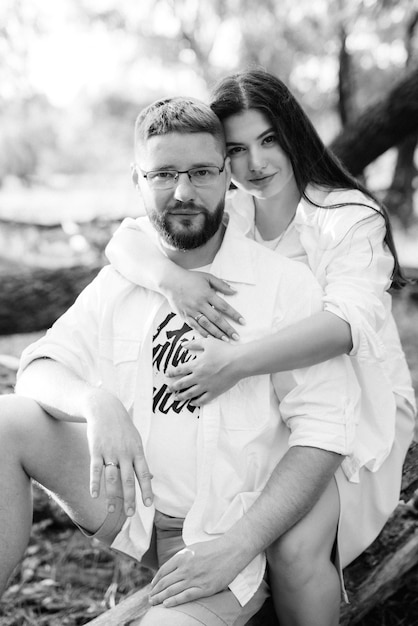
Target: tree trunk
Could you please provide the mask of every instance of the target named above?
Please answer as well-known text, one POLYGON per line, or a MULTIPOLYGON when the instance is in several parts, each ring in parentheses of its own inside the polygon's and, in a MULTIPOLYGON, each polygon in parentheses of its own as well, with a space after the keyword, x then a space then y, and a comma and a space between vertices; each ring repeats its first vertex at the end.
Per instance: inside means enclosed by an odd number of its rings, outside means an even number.
POLYGON ((413 213, 414 180, 418 173, 414 161, 415 152, 417 148, 418 134, 414 134, 406 138, 398 148, 398 156, 391 184, 384 198, 384 202, 391 214, 397 215, 404 227, 407 228, 411 221, 413 213))
POLYGON ((354 176, 361 173, 366 166, 391 147, 398 144, 411 134, 415 134, 418 130, 418 68, 406 76, 392 88, 384 99, 370 106, 354 121, 348 124, 329 146, 354 176))
POLYGON ((340 31, 339 69, 338 76, 338 109, 342 126, 344 127, 355 119, 356 115, 355 94, 355 88, 353 74, 353 67, 352 58, 348 51, 346 46, 347 34, 344 26, 341 24, 340 31))
MULTIPOLYGON (((384 199, 384 203, 392 214, 397 214, 401 222, 405 228, 410 224, 413 214, 414 179, 417 174, 417 169, 414 162, 414 157, 418 141, 418 133, 405 139, 398 147, 398 153, 397 160, 391 184, 384 199)), ((406 66, 409 70, 414 64, 414 47, 413 43, 414 35, 418 22, 418 11, 414 11, 409 21, 406 31, 406 39, 405 46, 407 50, 407 59, 406 66)))
POLYGON ((94 278, 100 268, 96 266, 78 266, 69 268, 47 269, 42 268, 24 269, 0 276, 1 285, 0 298, 0 335, 31 332, 48 328, 74 301, 83 288, 94 278))

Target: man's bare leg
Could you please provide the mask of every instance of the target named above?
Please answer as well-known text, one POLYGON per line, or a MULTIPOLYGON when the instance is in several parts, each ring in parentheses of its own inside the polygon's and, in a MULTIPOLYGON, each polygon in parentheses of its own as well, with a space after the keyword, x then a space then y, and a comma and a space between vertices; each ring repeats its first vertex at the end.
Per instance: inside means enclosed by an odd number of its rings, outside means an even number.
POLYGON ((86 435, 86 424, 61 422, 48 415, 32 400, 14 395, 0 396, 0 595, 4 590, 10 576, 22 557, 29 541, 32 518, 31 477, 51 492, 71 518, 87 530, 94 532, 101 526, 107 515, 107 507, 104 490, 96 500, 91 497, 89 491, 89 468, 90 460, 86 435))

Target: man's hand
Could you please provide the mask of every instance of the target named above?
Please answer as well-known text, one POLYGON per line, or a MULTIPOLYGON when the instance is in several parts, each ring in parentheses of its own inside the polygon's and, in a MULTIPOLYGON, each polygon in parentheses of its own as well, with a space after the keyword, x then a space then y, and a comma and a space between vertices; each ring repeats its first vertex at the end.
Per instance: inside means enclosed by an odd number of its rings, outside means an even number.
POLYGON ((150 601, 152 605, 162 604, 168 608, 204 597, 210 596, 221 591, 225 590, 247 563, 242 557, 242 552, 232 545, 226 543, 224 536, 210 541, 193 544, 177 553, 159 569, 151 584, 150 601))
POLYGON ((145 505, 150 506, 152 502, 151 476, 145 459, 141 438, 128 413, 118 398, 104 389, 92 385, 83 379, 71 369, 63 364, 49 358, 38 358, 29 364, 18 380, 16 392, 21 395, 32 398, 48 413, 58 420, 87 423, 87 436, 91 460, 90 469, 90 492, 93 498, 99 495, 103 470, 109 512, 114 506, 115 496, 119 494, 122 487, 125 511, 128 517, 134 514, 135 507, 135 475, 138 480, 142 493, 142 498, 145 505))
POLYGON ((133 516, 135 509, 135 476, 138 481, 141 489, 143 502, 147 506, 152 505, 153 497, 151 483, 151 477, 144 453, 140 435, 123 405, 115 396, 102 390, 98 390, 91 398, 87 412, 87 435, 91 459, 90 472, 90 492, 93 497, 98 497, 103 471, 109 511, 113 511, 115 495, 120 495, 119 471, 123 494, 125 512, 127 516, 133 516))

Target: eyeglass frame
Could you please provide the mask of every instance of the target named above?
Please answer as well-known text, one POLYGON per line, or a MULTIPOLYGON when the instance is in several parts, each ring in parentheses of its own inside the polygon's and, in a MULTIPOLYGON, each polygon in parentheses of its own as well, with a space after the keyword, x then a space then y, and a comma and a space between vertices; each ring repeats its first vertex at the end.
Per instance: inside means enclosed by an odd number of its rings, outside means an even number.
MULTIPOLYGON (((225 164, 228 157, 227 154, 224 158, 222 167, 217 166, 213 165, 204 165, 191 168, 187 170, 182 171, 168 168, 164 169, 151 170, 147 172, 141 169, 138 165, 134 164, 132 165, 133 173, 137 175, 138 170, 141 173, 142 177, 146 179, 148 184, 153 188, 148 179, 148 175, 151 174, 161 172, 166 172, 175 173, 176 175, 173 180, 174 185, 164 188, 159 189, 161 190, 168 189, 172 189, 176 187, 179 181, 179 174, 187 174, 190 182, 193 186, 198 188, 200 187, 204 188, 205 186, 210 187, 211 183, 207 185, 197 185, 191 180, 190 172, 201 169, 214 168, 218 169, 218 176, 225 171, 225 164)), ((154 188, 158 190, 158 188, 154 188)))

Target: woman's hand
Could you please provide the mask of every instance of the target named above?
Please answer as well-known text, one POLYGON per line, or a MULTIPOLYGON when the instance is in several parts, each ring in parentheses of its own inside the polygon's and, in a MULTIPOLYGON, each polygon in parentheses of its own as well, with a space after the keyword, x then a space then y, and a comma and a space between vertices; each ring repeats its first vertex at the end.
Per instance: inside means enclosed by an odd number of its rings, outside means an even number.
POLYGON ((237 332, 228 322, 225 318, 227 317, 240 324, 244 323, 242 316, 220 296, 217 292, 227 295, 232 295, 236 292, 228 283, 208 273, 196 271, 191 271, 178 268, 179 270, 164 290, 164 294, 173 310, 180 314, 191 327, 204 337, 212 336, 223 340, 240 338, 237 332))
POLYGON ((241 349, 239 344, 224 342, 210 337, 205 339, 188 342, 184 345, 191 353, 196 354, 195 358, 175 368, 169 368, 167 372, 170 390, 175 393, 178 400, 195 399, 195 404, 203 405, 208 403, 233 386, 242 378, 239 366, 241 349))

